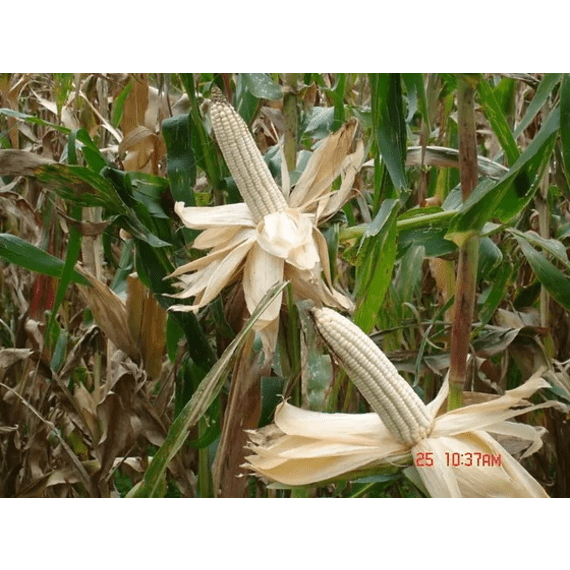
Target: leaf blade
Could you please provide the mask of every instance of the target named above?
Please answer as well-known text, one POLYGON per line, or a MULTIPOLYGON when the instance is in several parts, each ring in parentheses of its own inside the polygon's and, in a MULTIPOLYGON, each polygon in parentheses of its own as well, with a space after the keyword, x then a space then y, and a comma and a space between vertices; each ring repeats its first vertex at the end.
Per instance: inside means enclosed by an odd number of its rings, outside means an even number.
POLYGON ((373 101, 372 105, 373 127, 377 143, 384 162, 395 187, 399 192, 403 192, 407 187, 407 179, 405 171, 406 149, 406 128, 402 102, 402 94, 400 74, 370 74, 373 101))
POLYGON ((507 121, 496 99, 492 89, 488 82, 481 78, 478 84, 478 93, 485 115, 489 121, 503 149, 507 158, 508 164, 514 164, 520 156, 520 152, 507 121))
POLYGON ((537 278, 540 282, 548 291, 554 300, 569 311, 570 309, 570 279, 547 259, 544 255, 535 250, 526 240, 516 236, 517 241, 522 251, 533 270, 537 278))
MULTIPOLYGON (((61 278, 64 267, 64 262, 59 259, 12 234, 0 234, 0 256, 8 262, 38 273, 47 275, 58 278, 61 278)), ((86 279, 75 270, 73 270, 70 277, 73 282, 85 285, 89 285, 89 281, 86 279)))
POLYGON ((354 313, 353 320, 366 334, 373 328, 378 312, 382 305, 391 280, 396 253, 396 241, 397 231, 396 224, 399 207, 399 200, 387 199, 383 203, 375 219, 369 224, 369 228, 362 239, 359 257, 364 260, 357 268, 357 275, 356 294, 358 301, 354 313))

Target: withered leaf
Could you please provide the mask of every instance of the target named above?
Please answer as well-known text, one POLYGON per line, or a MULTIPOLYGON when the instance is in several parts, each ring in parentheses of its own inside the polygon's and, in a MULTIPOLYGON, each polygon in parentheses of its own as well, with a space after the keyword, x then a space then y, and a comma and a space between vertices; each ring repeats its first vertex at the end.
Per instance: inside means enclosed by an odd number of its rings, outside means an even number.
POLYGON ((136 362, 140 361, 140 353, 130 334, 127 319, 127 313, 125 303, 106 285, 84 270, 79 270, 91 283, 91 287, 78 285, 80 293, 92 311, 95 319, 105 334, 118 348, 124 352, 136 362))
POLYGON ((54 161, 27 151, 12 149, 0 150, 0 174, 4 176, 34 176, 38 167, 56 163, 54 161))
POLYGON ((152 377, 157 377, 161 371, 166 338, 166 313, 149 291, 142 283, 136 274, 130 274, 127 279, 127 299, 126 303, 127 321, 131 337, 141 354, 146 372, 152 377))

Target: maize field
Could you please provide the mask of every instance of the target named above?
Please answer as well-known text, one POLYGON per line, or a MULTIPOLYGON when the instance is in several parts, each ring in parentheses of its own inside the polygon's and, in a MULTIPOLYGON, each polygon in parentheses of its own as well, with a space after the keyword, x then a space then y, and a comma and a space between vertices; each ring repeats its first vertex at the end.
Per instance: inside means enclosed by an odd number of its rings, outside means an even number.
POLYGON ((61 74, 0 73, 0 497, 9 498, 291 498, 570 497, 570 74, 323 73, 61 74))

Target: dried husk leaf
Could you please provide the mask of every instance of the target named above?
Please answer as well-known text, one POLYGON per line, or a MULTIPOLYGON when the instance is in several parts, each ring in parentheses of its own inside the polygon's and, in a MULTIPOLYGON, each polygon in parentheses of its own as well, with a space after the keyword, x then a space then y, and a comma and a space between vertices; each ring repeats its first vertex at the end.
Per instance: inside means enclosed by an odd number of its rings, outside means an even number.
POLYGON ((174 210, 186 227, 193 229, 207 229, 219 226, 223 228, 230 226, 238 226, 255 228, 256 224, 250 211, 245 203, 229 204, 221 206, 201 207, 185 207, 183 202, 176 202, 174 210))
MULTIPOLYGON (((246 248, 246 243, 252 245, 255 240, 251 230, 238 231, 227 243, 224 235, 223 247, 214 247, 209 254, 179 267, 167 277, 174 277, 182 275, 186 273, 201 270, 208 270, 211 276, 213 271, 209 266, 216 266, 221 262, 238 247, 246 248)), ((177 298, 185 298, 192 295, 179 296, 181 295, 176 295, 177 298)))
POLYGON ((521 386, 496 399, 458 409, 436 417, 438 411, 447 396, 448 384, 447 380, 435 399, 427 406, 430 414, 435 418, 434 427, 430 435, 410 447, 397 441, 375 414, 326 414, 302 410, 283 403, 276 411, 274 426, 251 433, 249 447, 254 453, 247 458, 249 467, 260 476, 288 485, 303 485, 320 483, 335 477, 347 476, 362 469, 386 464, 392 461, 401 462, 409 451, 416 460, 419 453, 433 453, 433 465, 417 469, 418 475, 432 497, 476 497, 480 496, 539 497, 548 496, 538 483, 491 434, 506 435, 523 442, 528 455, 540 447, 544 429, 508 421, 512 417, 541 408, 552 407, 567 408, 558 402, 549 401, 531 406, 525 399, 539 389, 549 385, 537 374, 521 386), (448 466, 446 453, 481 453, 501 456, 501 465, 448 466))
MULTIPOLYGON (((251 314, 262 298, 271 287, 283 279, 284 260, 268 253, 256 244, 254 244, 247 258, 244 270, 243 283, 246 305, 251 314)), ((272 321, 278 318, 282 297, 281 293, 269 306, 259 319, 256 324, 255 330, 259 330, 272 321)))
POLYGON ((65 468, 63 469, 57 469, 46 474, 37 479, 30 485, 17 494, 17 498, 39 498, 44 497, 47 489, 59 485, 71 485, 80 482, 81 478, 77 474, 76 470, 69 468, 65 468))
POLYGON ((355 152, 346 157, 341 172, 342 181, 340 188, 336 191, 329 194, 326 200, 319 201, 319 208, 317 212, 317 216, 320 221, 324 221, 341 209, 344 204, 349 200, 353 187, 355 178, 361 167, 364 156, 364 145, 362 141, 358 141, 355 152))
POLYGON ((187 298, 195 295, 195 304, 191 306, 172 306, 169 310, 196 310, 211 301, 220 293, 223 288, 231 282, 238 268, 242 263, 244 259, 252 249, 253 241, 249 240, 232 249, 226 255, 220 256, 219 262, 215 259, 199 273, 195 273, 189 276, 185 275, 181 275, 181 282, 185 285, 185 290, 181 293, 170 295, 175 298, 187 298))
POLYGON ((289 203, 290 207, 299 207, 316 201, 325 192, 329 191, 332 184, 341 172, 345 159, 350 149, 356 131, 357 123, 355 118, 344 125, 337 131, 324 139, 312 155, 302 175, 291 193, 289 203))

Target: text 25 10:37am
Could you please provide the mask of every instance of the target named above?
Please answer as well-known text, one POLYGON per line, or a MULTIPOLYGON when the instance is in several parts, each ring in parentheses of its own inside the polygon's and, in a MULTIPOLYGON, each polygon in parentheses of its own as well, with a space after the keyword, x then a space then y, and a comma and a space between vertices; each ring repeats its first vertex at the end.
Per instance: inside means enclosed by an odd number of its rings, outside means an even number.
MULTIPOLYGON (((501 454, 495 455, 478 452, 453 453, 445 452, 445 462, 446 466, 459 467, 484 467, 488 466, 493 467, 501 467, 501 454)), ((415 465, 420 468, 434 466, 434 461, 433 452, 419 452, 416 454, 415 465)))

